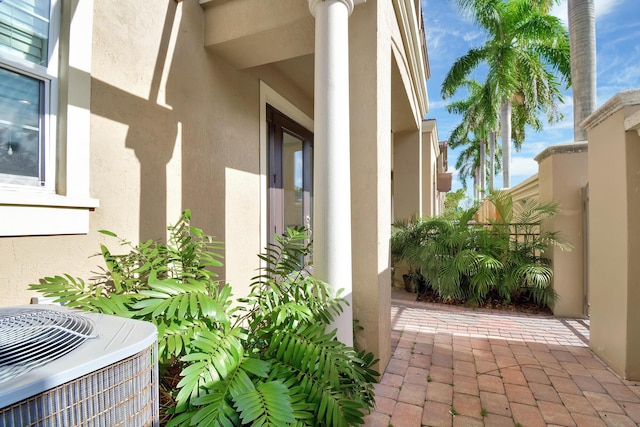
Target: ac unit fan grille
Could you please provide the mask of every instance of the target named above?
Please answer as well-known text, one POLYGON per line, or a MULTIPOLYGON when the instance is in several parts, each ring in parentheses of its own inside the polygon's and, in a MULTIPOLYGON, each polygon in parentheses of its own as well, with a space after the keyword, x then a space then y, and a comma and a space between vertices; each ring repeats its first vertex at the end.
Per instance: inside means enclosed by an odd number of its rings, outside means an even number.
POLYGON ((93 336, 94 325, 88 318, 74 313, 43 309, 19 309, 0 313, 0 383, 15 377, 35 368, 46 364, 72 351, 93 336))
POLYGON ((158 411, 156 351, 156 344, 126 359, 17 403, 0 410, 0 427, 19 426, 57 427, 62 426, 78 426, 107 427, 120 426, 143 427, 157 425, 158 411))

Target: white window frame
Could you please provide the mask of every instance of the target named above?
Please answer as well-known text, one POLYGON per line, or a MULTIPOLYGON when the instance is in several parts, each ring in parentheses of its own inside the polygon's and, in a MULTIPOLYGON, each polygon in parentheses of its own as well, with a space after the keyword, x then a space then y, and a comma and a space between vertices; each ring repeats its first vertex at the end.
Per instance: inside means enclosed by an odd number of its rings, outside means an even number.
POLYGON ((40 79, 44 77, 50 78, 48 98, 45 113, 43 129, 45 133, 45 185, 41 187, 0 184, 0 236, 48 235, 67 234, 86 234, 89 230, 89 212, 99 206, 99 201, 90 197, 89 179, 90 175, 89 158, 90 126, 91 59, 93 22, 93 0, 51 0, 50 38, 48 47, 50 60, 47 69, 35 64, 29 65, 2 55, 1 64, 26 73, 32 66, 32 75, 40 79))
POLYGON ((59 39, 60 33, 60 0, 50 0, 49 29, 47 44, 47 57, 46 66, 41 65, 19 57, 8 48, 0 45, 0 65, 4 68, 24 76, 40 81, 44 86, 43 112, 40 144, 44 144, 44 168, 43 185, 18 183, 18 184, 0 183, 0 189, 14 189, 20 191, 32 191, 53 193, 55 189, 55 142, 58 90, 59 55, 58 46, 54 41, 59 39))

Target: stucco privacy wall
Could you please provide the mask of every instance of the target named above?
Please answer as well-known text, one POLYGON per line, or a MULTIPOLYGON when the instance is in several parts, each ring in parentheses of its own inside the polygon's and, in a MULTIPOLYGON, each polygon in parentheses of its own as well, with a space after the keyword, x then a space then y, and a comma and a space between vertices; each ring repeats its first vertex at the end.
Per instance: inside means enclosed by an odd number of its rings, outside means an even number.
POLYGON ((588 180, 587 142, 553 145, 541 152, 535 159, 539 163, 538 182, 538 198, 541 203, 557 202, 559 206, 558 214, 544 221, 541 228, 545 231, 560 232, 559 237, 572 246, 572 250, 564 250, 554 245, 546 250, 544 255, 550 259, 554 270, 552 286, 558 295, 558 299, 553 306, 553 312, 556 316, 571 317, 583 317, 586 313, 584 270, 584 226, 583 190, 588 180))
POLYGON ((589 190, 589 275, 591 308, 590 337, 590 348, 622 376, 631 380, 640 380, 640 287, 640 231, 638 220, 640 216, 640 136, 637 131, 639 121, 636 115, 640 109, 640 89, 618 93, 582 123, 588 132, 589 190), (631 117, 636 117, 635 130, 634 123, 624 122, 631 117))

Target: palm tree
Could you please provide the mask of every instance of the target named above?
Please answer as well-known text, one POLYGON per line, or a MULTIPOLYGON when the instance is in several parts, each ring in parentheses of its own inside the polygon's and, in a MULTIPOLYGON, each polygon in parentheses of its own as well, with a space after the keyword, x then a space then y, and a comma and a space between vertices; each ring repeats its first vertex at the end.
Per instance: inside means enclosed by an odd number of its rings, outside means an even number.
MULTIPOLYGON (((454 148, 465 145, 470 150, 462 160, 461 165, 468 163, 467 169, 475 169, 474 178, 474 189, 480 188, 484 193, 487 183, 487 166, 486 161, 487 157, 486 146, 488 137, 497 129, 497 111, 499 107, 494 101, 492 94, 493 90, 489 85, 480 85, 475 79, 465 82, 470 98, 462 100, 455 101, 447 105, 448 113, 463 114, 462 122, 452 131, 449 140, 449 147, 454 148), (476 160, 471 161, 472 157, 478 159, 476 168, 475 166, 476 160)), ((495 157, 493 152, 489 159, 489 175, 492 179, 495 170, 495 157)))
MULTIPOLYGON (((487 155, 486 150, 481 150, 481 145, 487 142, 472 135, 468 135, 465 144, 459 144, 464 147, 457 158, 455 166, 458 171, 460 180, 462 184, 463 188, 467 189, 467 179, 472 178, 473 180, 474 196, 475 200, 479 199, 480 190, 486 189, 486 183, 481 175, 488 176, 490 173, 486 161, 481 161, 483 155, 487 155)), ((500 153, 499 151, 494 154, 494 163, 497 171, 500 169, 500 153)))
POLYGON ((524 139, 525 124, 541 125, 537 118, 540 113, 548 114, 548 120, 557 120, 560 116, 556 105, 562 101, 559 78, 570 83, 569 43, 567 31, 557 18, 543 13, 553 0, 533 2, 529 0, 458 0, 461 9, 471 14, 473 18, 487 33, 487 39, 481 47, 473 48, 454 63, 442 84, 442 94, 444 98, 450 97, 464 84, 470 73, 483 63, 487 64, 489 69, 485 86, 496 89, 492 95, 501 105, 500 117, 502 138, 504 187, 509 187, 509 167, 511 140, 518 150, 524 139))
POLYGON ((596 104, 596 60, 595 17, 594 0, 568 0, 569 29, 571 52, 571 73, 573 90, 574 134, 574 141, 583 141, 587 139, 586 130, 579 125, 594 111, 596 104))

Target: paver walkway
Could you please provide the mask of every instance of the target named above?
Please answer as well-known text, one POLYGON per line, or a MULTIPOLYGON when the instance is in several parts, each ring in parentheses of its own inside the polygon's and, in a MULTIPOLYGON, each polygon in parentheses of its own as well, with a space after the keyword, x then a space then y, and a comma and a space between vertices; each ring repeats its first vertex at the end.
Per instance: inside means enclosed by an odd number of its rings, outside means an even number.
POLYGON ((552 316, 517 314, 486 310, 477 310, 402 300, 402 294, 394 293, 392 308, 392 358, 376 389, 376 409, 366 417, 366 427, 470 426, 519 426, 526 427, 549 426, 636 426, 640 424, 640 382, 625 381, 606 366, 588 349, 589 325, 587 320, 556 318, 552 316))

